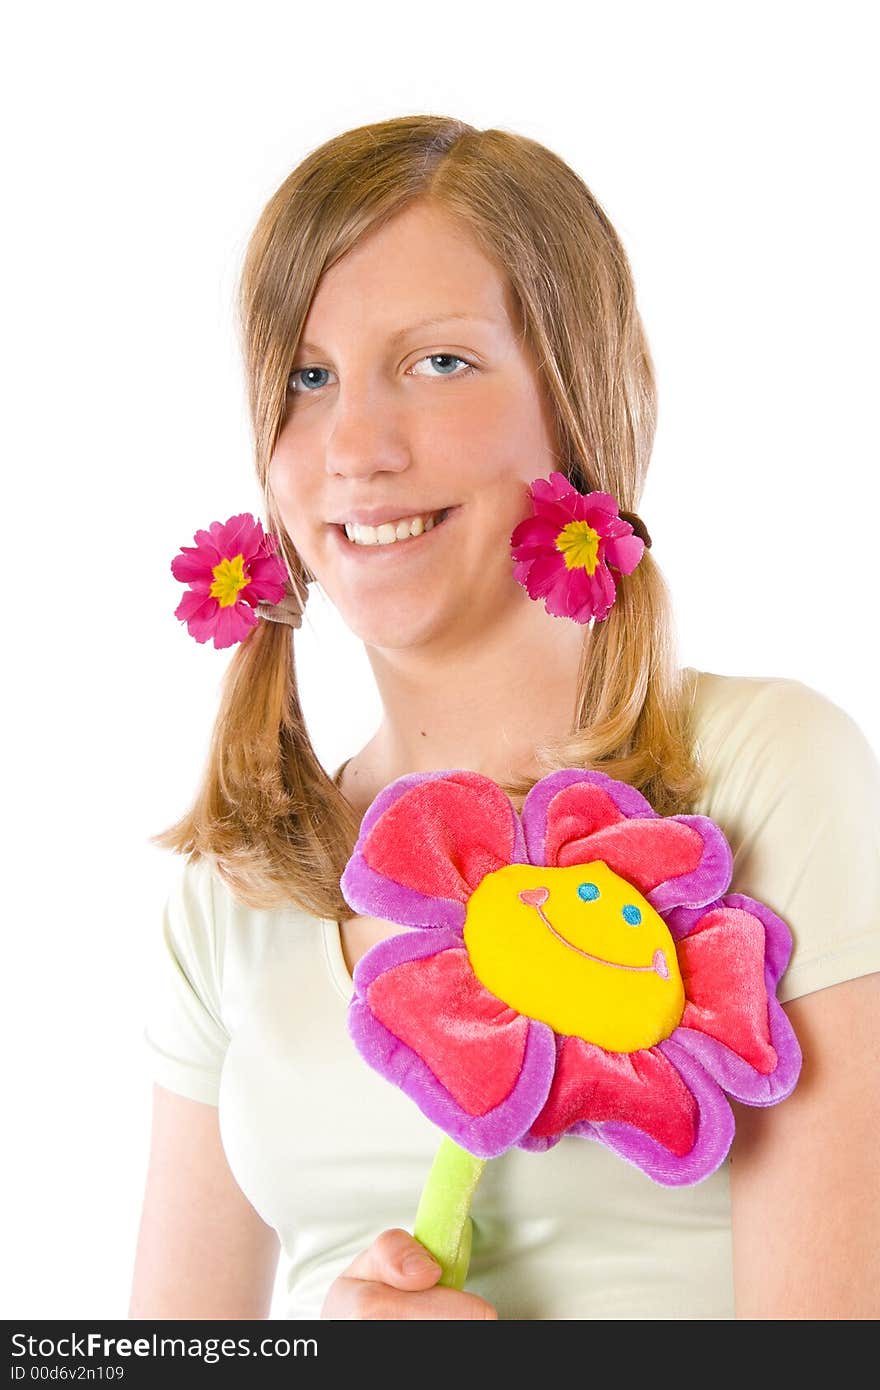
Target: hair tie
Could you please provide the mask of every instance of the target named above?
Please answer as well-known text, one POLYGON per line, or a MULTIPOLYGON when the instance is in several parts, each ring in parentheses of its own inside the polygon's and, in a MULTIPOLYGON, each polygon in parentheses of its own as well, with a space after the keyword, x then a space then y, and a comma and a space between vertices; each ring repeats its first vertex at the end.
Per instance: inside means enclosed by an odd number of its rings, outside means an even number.
POLYGON ((645 524, 636 513, 622 510, 619 513, 620 517, 625 520, 632 526, 634 533, 642 539, 646 548, 650 549, 652 544, 650 535, 645 524))
POLYGON ((289 584, 286 588, 285 595, 281 602, 277 604, 262 602, 257 605, 256 610, 257 616, 275 622, 284 623, 294 628, 302 627, 302 611, 298 600, 289 584))

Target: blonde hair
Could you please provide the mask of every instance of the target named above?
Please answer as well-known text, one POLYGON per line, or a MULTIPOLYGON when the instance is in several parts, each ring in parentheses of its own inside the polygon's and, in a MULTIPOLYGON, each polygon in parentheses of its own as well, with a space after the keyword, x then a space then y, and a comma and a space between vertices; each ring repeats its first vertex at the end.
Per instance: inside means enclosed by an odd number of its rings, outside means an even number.
MULTIPOLYGON (((344 131, 315 150, 288 176, 263 209, 246 250, 239 290, 239 320, 257 468, 269 527, 277 536, 295 594, 304 606, 308 576, 277 513, 268 483, 269 464, 283 420, 289 374, 307 313, 321 276, 366 234, 417 200, 428 200, 459 220, 508 277, 554 413, 561 468, 579 491, 608 490, 622 509, 637 511, 657 425, 655 380, 627 257, 610 221, 585 184, 562 159, 532 139, 500 129, 478 130, 456 119, 413 114, 344 131)), ((295 905, 319 917, 343 919, 351 915, 338 883, 358 837, 359 817, 317 759, 306 729, 298 692, 291 627, 263 620, 237 648, 227 670, 203 779, 191 811, 152 842, 194 858, 207 855, 236 897, 256 909, 295 905)), ((693 689, 678 665, 670 593, 650 550, 622 582, 608 618, 585 631, 574 723, 567 735, 534 751, 541 775, 566 766, 599 769, 640 789, 660 815, 689 812, 703 784, 689 726, 693 689)), ((538 778, 499 784, 518 804, 538 778)))

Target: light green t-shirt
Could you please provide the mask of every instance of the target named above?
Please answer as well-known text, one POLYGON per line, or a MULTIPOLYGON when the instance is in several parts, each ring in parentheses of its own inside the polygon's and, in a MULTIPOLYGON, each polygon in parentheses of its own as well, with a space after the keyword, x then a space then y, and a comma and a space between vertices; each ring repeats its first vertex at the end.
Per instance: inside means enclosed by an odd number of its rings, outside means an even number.
MULTIPOLYGON (((219 1107, 221 1135, 231 1171, 255 1210, 279 1233, 287 1318, 318 1318, 330 1283, 384 1228, 412 1228, 419 1195, 442 1135, 411 1099, 366 1065, 348 1036, 345 1013, 353 990, 335 921, 314 918, 295 908, 259 912, 238 902, 205 860, 189 865, 180 859, 156 940, 157 986, 145 1032, 154 1079, 169 1090, 219 1107)), ((880 969, 880 764, 861 730, 843 709, 798 680, 695 673, 695 733, 709 777, 697 811, 721 826, 735 854, 731 892, 743 892, 771 906, 791 927, 795 949, 778 991, 782 1002, 880 969)), ((597 1142, 570 1135, 542 1154, 513 1149, 486 1164, 473 1201, 474 1239, 467 1288, 490 1300, 502 1319, 721 1319, 734 1317, 728 1160, 702 1184, 665 1188, 597 1142)))

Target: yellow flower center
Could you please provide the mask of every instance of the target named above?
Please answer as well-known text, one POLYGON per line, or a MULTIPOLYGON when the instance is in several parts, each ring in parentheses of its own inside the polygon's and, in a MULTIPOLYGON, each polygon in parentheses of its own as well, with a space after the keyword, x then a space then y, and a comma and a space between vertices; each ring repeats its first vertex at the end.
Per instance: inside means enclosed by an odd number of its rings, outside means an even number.
POLYGON ((568 523, 557 536, 555 542, 556 548, 562 552, 566 567, 570 569, 577 567, 584 568, 588 575, 592 575, 598 563, 599 534, 585 521, 579 520, 568 523))
POLYGON ((214 580, 208 593, 218 600, 221 607, 229 606, 234 604, 241 589, 251 582, 251 578, 243 573, 243 553, 231 560, 225 559, 213 567, 214 580))
POLYGON ((680 1022, 686 1000, 673 939, 662 919, 641 894, 600 860, 561 869, 515 864, 487 874, 469 899, 463 937, 475 975, 488 990, 521 1014, 548 1023, 558 1034, 573 1035, 611 1051, 626 1052, 647 1048, 669 1036, 680 1022))

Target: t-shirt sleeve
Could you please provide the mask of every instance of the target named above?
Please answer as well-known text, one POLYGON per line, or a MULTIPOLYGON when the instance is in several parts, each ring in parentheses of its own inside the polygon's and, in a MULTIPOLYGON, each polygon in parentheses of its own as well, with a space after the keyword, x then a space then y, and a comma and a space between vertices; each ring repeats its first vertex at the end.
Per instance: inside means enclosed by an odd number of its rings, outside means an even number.
POLYGON ((223 939, 216 909, 216 893, 210 861, 203 859, 179 863, 167 895, 152 953, 153 973, 147 1021, 143 1034, 153 1079, 165 1088, 198 1101, 216 1105, 219 1098, 220 1076, 229 1038, 222 1012, 223 939))
POLYGON ((766 682, 748 701, 741 717, 729 731, 720 757, 727 764, 717 798, 717 817, 734 851, 734 871, 729 891, 745 893, 770 906, 789 926, 793 939, 792 956, 777 990, 781 1003, 880 968, 880 763, 863 732, 847 712, 816 690, 796 680, 780 679, 766 682))

